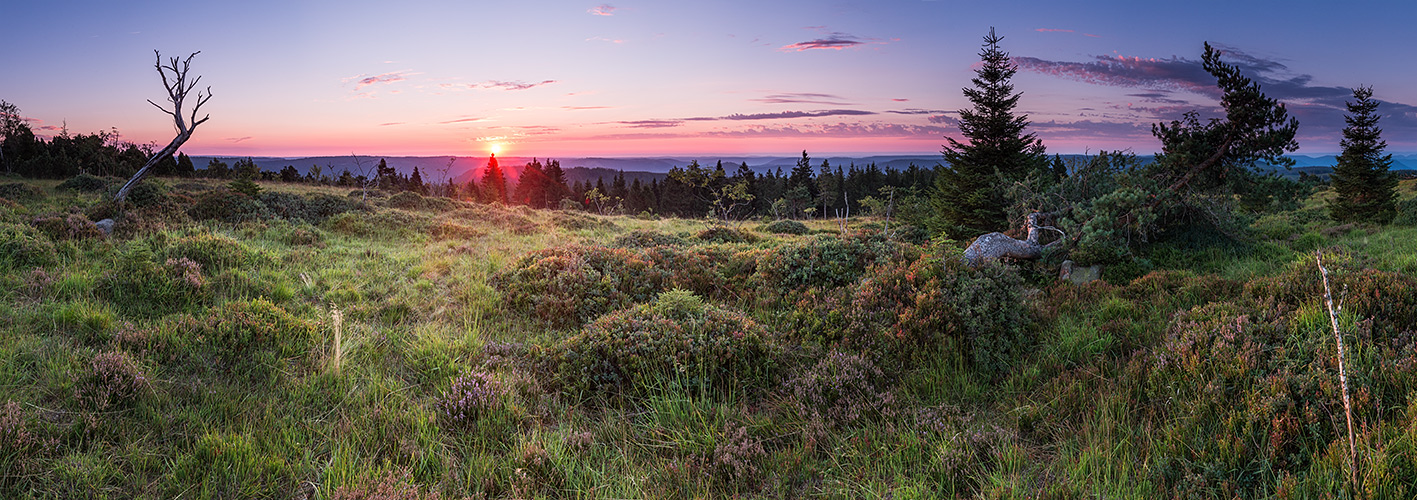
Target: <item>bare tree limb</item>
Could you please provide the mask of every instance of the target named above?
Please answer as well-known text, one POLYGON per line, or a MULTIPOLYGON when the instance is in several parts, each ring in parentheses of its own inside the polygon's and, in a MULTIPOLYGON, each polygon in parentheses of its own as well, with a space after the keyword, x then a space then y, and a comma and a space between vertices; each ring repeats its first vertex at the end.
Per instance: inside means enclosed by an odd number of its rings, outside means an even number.
POLYGON ((187 79, 191 61, 200 51, 192 53, 182 60, 180 69, 178 57, 170 57, 168 65, 164 66, 160 52, 155 50, 155 67, 168 94, 168 100, 172 105, 171 111, 150 100, 148 102, 173 118, 176 135, 169 144, 154 154, 120 189, 114 197, 115 203, 121 206, 129 193, 149 172, 161 159, 172 156, 191 136, 197 126, 209 120, 209 114, 198 120, 197 115, 200 109, 212 96, 209 86, 205 92, 199 91, 196 96, 196 104, 191 108, 190 119, 184 121, 183 104, 188 95, 200 80, 199 75, 189 83, 187 79))

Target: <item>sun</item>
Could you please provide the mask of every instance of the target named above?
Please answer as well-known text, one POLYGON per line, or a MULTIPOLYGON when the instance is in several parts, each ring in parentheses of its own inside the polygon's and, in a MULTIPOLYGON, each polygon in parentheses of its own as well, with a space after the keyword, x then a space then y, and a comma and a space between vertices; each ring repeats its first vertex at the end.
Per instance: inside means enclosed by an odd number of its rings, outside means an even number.
POLYGON ((502 145, 499 143, 493 143, 490 147, 490 152, 493 154, 497 154, 501 153, 502 149, 502 145))

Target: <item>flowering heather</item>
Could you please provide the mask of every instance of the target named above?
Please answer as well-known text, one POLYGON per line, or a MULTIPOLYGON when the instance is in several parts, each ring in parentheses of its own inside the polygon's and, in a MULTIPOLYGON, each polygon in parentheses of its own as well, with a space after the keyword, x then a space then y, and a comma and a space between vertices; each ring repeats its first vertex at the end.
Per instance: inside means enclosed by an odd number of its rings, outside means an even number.
POLYGON ((480 417, 502 405, 503 390, 490 374, 483 372, 471 372, 457 378, 448 389, 435 401, 435 405, 442 419, 459 427, 470 428, 475 425, 480 417))
POLYGON ((148 383, 146 376, 128 355, 120 351, 97 354, 90 363, 90 372, 78 389, 78 398, 85 407, 94 411, 100 411, 127 406, 136 400, 148 383))
POLYGON ((847 427, 873 418, 894 416, 897 404, 896 396, 883 372, 867 358, 859 355, 832 351, 813 366, 806 369, 796 377, 785 384, 785 389, 794 399, 795 403, 804 416, 821 421, 833 427, 847 427))

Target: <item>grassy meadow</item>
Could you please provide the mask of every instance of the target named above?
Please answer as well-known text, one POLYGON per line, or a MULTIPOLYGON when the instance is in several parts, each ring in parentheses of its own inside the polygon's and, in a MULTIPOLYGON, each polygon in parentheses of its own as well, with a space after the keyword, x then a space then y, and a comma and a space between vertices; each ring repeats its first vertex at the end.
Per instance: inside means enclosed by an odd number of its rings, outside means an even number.
MULTIPOLYGON (((1 180, 0 198, 0 498, 1137 498, 1410 498, 1417 494, 1417 231, 1414 201, 1391 227, 1338 225, 1327 218, 1322 191, 1296 211, 1255 217, 1248 234, 1223 241, 1187 239, 1154 252, 1147 267, 1106 270, 1105 281, 1076 285, 1056 280, 1057 261, 967 269, 959 242, 930 242, 877 218, 797 223, 752 220, 723 228, 701 220, 599 215, 468 203, 411 194, 361 196, 347 189, 268 183, 255 199, 227 191, 216 181, 171 178, 136 192, 113 235, 103 238, 90 221, 117 215, 101 201, 111 183, 1 180), (1357 453, 1357 484, 1349 485, 1349 450, 1332 335, 1314 252, 1325 252, 1348 353, 1357 453)), ((1413 181, 1403 182, 1402 199, 1413 200, 1413 181)))

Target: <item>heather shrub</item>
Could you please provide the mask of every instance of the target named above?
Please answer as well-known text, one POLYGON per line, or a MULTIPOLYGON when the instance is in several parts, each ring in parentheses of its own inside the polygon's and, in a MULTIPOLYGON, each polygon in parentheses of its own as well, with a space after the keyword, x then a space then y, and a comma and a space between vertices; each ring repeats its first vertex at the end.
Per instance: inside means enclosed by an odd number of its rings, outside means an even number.
POLYGON ((201 193, 196 199, 194 204, 188 211, 188 215, 196 220, 219 220, 229 222, 238 222, 246 220, 257 219, 268 213, 263 205, 251 197, 241 193, 224 188, 201 193))
POLYGON ((632 307, 602 316, 553 348, 549 355, 558 383, 581 394, 626 392, 642 394, 649 387, 661 387, 667 380, 688 391, 754 393, 770 387, 776 372, 776 346, 763 326, 740 312, 706 303, 687 291, 675 290, 661 294, 654 302, 632 307))
POLYGON ((143 371, 129 355, 121 351, 99 353, 91 360, 88 372, 79 378, 76 394, 80 406, 88 410, 99 412, 128 407, 137 400, 148 386, 147 378, 143 371))
POLYGON ((683 238, 677 235, 648 230, 634 230, 626 234, 620 236, 615 239, 612 245, 616 247, 629 248, 645 248, 663 246, 679 246, 684 245, 688 242, 683 238))
POLYGON ((125 201, 136 207, 149 207, 162 206, 167 203, 171 189, 166 183, 158 179, 147 179, 133 186, 125 200, 125 201))
POLYGON ((859 232, 844 236, 822 235, 782 245, 763 254, 756 266, 757 273, 752 279, 756 287, 771 294, 765 294, 765 298, 813 289, 822 290, 842 287, 858 281, 867 269, 875 265, 910 262, 919 256, 919 250, 911 245, 904 245, 886 238, 880 232, 859 232))
POLYGON ((106 299, 130 313, 142 315, 159 315, 180 310, 209 299, 211 292, 202 273, 202 265, 185 257, 162 258, 143 245, 129 244, 119 252, 112 267, 104 271, 97 281, 96 288, 106 299))
POLYGON ((850 354, 832 350, 813 365, 805 368, 784 384, 783 389, 791 398, 790 402, 798 414, 810 421, 819 422, 831 428, 843 428, 894 417, 898 405, 896 393, 887 376, 870 358, 857 354, 850 354))
POLYGON ((390 196, 386 202, 387 206, 398 208, 414 210, 426 209, 425 197, 417 193, 404 191, 390 196))
POLYGON ((443 391, 435 401, 434 405, 437 409, 440 421, 445 423, 445 427, 456 429, 471 429, 478 425, 481 420, 491 418, 499 411, 504 411, 504 391, 491 375, 485 372, 470 372, 457 377, 447 390, 443 391))
POLYGON ((56 241, 101 238, 103 235, 96 225, 83 214, 71 214, 67 216, 48 216, 35 218, 32 222, 33 225, 52 239, 56 241))
POLYGON ((0 266, 15 268, 46 266, 52 264, 57 250, 51 239, 38 229, 24 224, 0 223, 0 266))
POLYGON ((751 492, 760 489, 765 471, 759 466, 768 456, 762 441, 751 434, 747 426, 731 424, 724 429, 723 439, 716 443, 712 455, 712 475, 728 491, 736 493, 745 490, 751 492))
POLYGON ((745 261, 752 261, 752 255, 740 256, 732 248, 720 245, 700 245, 696 246, 659 246, 642 249, 642 255, 656 269, 670 273, 663 287, 684 289, 707 297, 716 298, 739 295, 743 291, 741 286, 744 280, 752 272, 745 272, 745 261))
POLYGON ((488 283, 499 290, 512 308, 526 311, 542 321, 557 327, 576 327, 589 319, 652 298, 669 278, 668 271, 655 266, 642 256, 628 250, 589 246, 567 246, 536 251, 524 256, 506 270, 499 272, 488 283))
POLYGON ((806 225, 798 221, 785 219, 775 221, 771 223, 763 225, 761 231, 777 234, 804 235, 810 231, 806 225))
POLYGON ((173 258, 187 258, 201 264, 204 268, 214 271, 230 268, 244 268, 251 267, 263 261, 270 261, 275 259, 264 252, 252 249, 246 245, 230 237, 220 234, 203 232, 181 237, 169 243, 165 252, 166 256, 173 258))
POLYGON ((611 227, 615 225, 606 219, 595 217, 586 214, 571 212, 557 211, 550 214, 553 222, 556 226, 564 229, 573 230, 593 229, 611 227))
POLYGON ((382 210, 375 212, 344 212, 328 218, 324 224, 325 228, 337 233, 353 236, 368 237, 402 238, 417 234, 427 234, 432 220, 428 217, 400 210, 382 210))
POLYGON ((37 186, 26 183, 18 182, 10 183, 0 184, 0 198, 3 198, 16 201, 33 201, 40 200, 46 197, 45 191, 37 186))
POLYGON ((748 231, 736 228, 725 226, 713 226, 697 233, 694 238, 704 241, 714 243, 752 243, 759 240, 758 236, 748 231))
POLYGON ((190 337, 204 353, 216 362, 218 370, 233 374, 244 374, 253 379, 268 377, 288 359, 304 357, 313 347, 317 334, 315 326, 264 299, 228 302, 208 312, 205 321, 199 322, 190 337))
POLYGON ((257 197, 274 215, 290 220, 299 220, 314 224, 319 224, 333 216, 366 207, 357 200, 321 193, 314 193, 306 195, 267 190, 260 193, 257 197))
POLYGON ((97 192, 106 190, 111 183, 116 181, 116 179, 108 179, 85 173, 81 173, 66 180, 57 186, 57 189, 66 190, 72 190, 84 192, 97 192))

